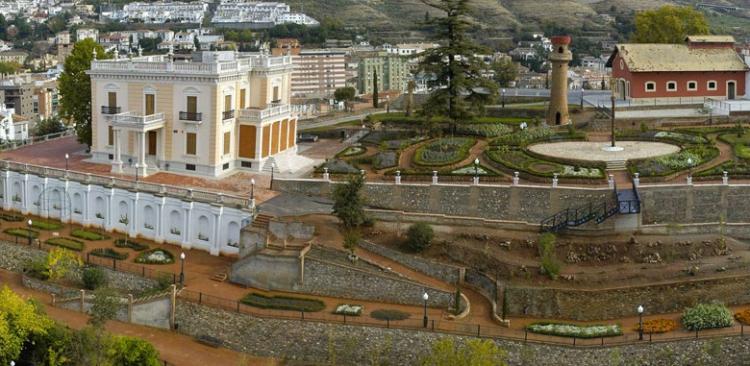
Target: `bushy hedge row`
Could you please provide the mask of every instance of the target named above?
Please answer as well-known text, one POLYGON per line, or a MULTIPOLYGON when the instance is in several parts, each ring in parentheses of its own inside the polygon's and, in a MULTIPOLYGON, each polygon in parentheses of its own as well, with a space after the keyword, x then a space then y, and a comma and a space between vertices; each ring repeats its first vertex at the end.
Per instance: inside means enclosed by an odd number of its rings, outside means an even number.
POLYGON ((578 325, 562 323, 543 322, 529 324, 526 328, 529 332, 541 334, 566 337, 585 338, 595 338, 619 336, 622 335, 622 330, 620 326, 616 324, 604 325, 578 325))
POLYGON ((269 296, 258 293, 251 293, 242 298, 241 302, 247 305, 260 308, 297 311, 302 312, 317 312, 322 310, 325 308, 325 304, 321 300, 296 297, 284 296, 269 296))
POLYGON ((125 240, 127 239, 121 239, 121 238, 115 240, 114 245, 119 248, 128 248, 137 251, 142 251, 148 249, 149 247, 148 245, 137 242, 131 239, 125 240))
POLYGON ((97 248, 90 251, 89 254, 100 257, 111 258, 119 260, 124 260, 128 258, 128 253, 120 252, 111 248, 97 248))
POLYGON ((110 238, 106 234, 94 231, 91 231, 83 229, 73 229, 71 232, 71 236, 81 239, 93 241, 104 240, 110 238))
POLYGON ((84 248, 84 244, 82 241, 70 238, 60 237, 55 237, 46 240, 45 243, 49 245, 57 246, 76 251, 82 251, 84 248))
POLYGON ((693 307, 686 309, 683 314, 682 319, 683 326, 687 329, 692 331, 728 327, 732 326, 733 321, 733 317, 731 312, 725 305, 717 303, 710 304, 699 304, 693 307))

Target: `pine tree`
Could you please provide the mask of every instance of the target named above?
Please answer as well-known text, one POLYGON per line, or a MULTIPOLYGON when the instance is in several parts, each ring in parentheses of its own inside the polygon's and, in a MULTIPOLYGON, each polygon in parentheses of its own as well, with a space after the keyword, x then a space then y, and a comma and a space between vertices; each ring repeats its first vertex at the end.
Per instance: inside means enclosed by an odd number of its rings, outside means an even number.
POLYGON ((378 77, 377 70, 373 70, 373 108, 378 108, 379 106, 379 96, 378 81, 378 77))

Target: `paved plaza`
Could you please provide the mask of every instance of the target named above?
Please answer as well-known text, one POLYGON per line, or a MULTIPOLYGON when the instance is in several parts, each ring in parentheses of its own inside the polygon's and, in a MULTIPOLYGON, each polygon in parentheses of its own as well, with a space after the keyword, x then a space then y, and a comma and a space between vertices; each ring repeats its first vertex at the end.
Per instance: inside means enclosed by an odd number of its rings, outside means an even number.
POLYGON ((542 155, 553 157, 564 158, 588 161, 617 161, 648 158, 676 153, 680 150, 679 146, 658 142, 634 141, 627 141, 617 142, 616 145, 624 149, 621 151, 606 151, 603 149, 611 144, 607 142, 567 141, 565 142, 543 143, 529 146, 529 150, 542 155))

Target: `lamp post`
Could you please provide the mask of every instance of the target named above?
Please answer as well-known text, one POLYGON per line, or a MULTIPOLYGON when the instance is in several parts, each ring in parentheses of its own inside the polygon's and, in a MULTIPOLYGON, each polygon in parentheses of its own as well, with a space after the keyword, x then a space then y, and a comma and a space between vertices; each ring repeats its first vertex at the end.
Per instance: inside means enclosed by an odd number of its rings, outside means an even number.
POLYGON ((474 176, 475 180, 478 179, 478 172, 479 160, 477 157, 474 161, 474 176))
POLYGON ((693 167, 694 162, 692 158, 688 158, 687 161, 688 166, 689 170, 689 177, 692 177, 692 173, 693 167))
POLYGON ((583 110, 584 98, 584 93, 585 89, 583 85, 583 83, 581 87, 580 105, 580 109, 583 110))
POLYGON ((274 174, 275 169, 276 165, 275 162, 272 162, 271 167, 272 169, 271 174, 270 189, 273 190, 274 174))
POLYGON ((33 222, 30 218, 27 222, 28 226, 28 243, 30 247, 32 244, 32 232, 31 230, 33 222))
POLYGON ((502 99, 501 101, 502 105, 502 109, 506 108, 505 107, 505 99, 506 89, 503 88, 502 91, 502 99))
POLYGON ((386 98, 386 113, 390 113, 390 95, 387 95, 386 98))
POLYGON ((69 155, 67 152, 65 155, 65 166, 66 174, 69 169, 69 155))
POLYGON ((639 333, 639 340, 643 340, 643 320, 642 315, 643 317, 644 308, 641 304, 637 307, 637 311, 639 316, 639 329, 638 327, 639 333))
POLYGON ((251 178, 251 199, 254 200, 254 193, 255 179, 253 178, 251 178))
POLYGON ((182 287, 184 287, 184 264, 186 256, 184 252, 180 253, 181 267, 179 278, 181 288, 182 287))
POLYGON ((422 297, 424 302, 424 308, 423 327, 426 328, 427 328, 428 324, 427 307, 427 302, 429 298, 428 294, 425 292, 424 292, 422 297))
POLYGON ((615 109, 616 99, 613 93, 611 96, 611 147, 616 147, 615 128, 615 109))

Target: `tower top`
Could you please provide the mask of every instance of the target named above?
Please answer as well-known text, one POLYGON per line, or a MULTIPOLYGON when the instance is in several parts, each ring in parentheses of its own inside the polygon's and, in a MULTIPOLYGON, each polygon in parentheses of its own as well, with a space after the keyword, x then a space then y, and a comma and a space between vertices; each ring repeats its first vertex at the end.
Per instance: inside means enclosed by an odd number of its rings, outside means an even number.
POLYGON ((551 39, 552 44, 556 46, 564 45, 568 45, 570 44, 572 40, 570 36, 566 35, 560 35, 558 36, 552 36, 551 39))

